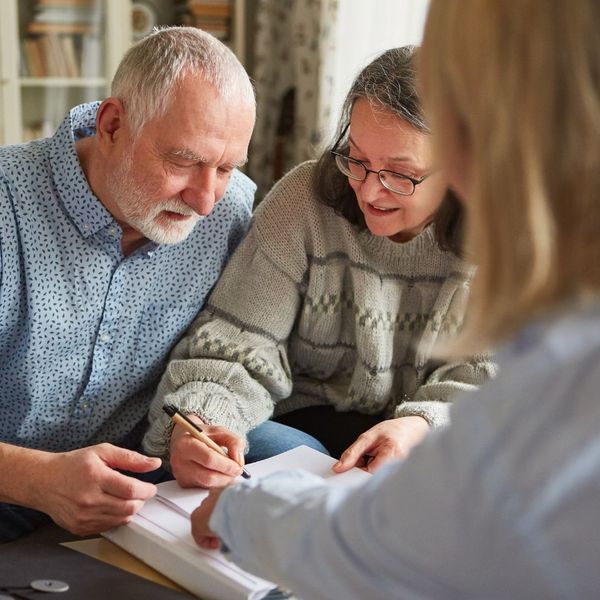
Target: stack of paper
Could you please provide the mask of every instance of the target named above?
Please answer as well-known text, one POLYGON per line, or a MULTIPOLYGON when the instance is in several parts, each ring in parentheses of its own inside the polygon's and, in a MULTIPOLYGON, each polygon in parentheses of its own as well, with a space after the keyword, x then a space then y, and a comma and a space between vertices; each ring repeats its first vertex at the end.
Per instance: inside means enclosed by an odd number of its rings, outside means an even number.
MULTIPOLYGON (((227 559, 222 552, 202 549, 196 545, 191 535, 190 515, 208 494, 204 489, 183 489, 174 481, 159 484, 157 496, 148 501, 128 525, 111 530, 103 535, 193 593, 207 600, 263 599, 277 585, 246 572, 227 559)), ((362 483, 370 476, 357 468, 337 476, 330 470, 335 460, 304 445, 269 459, 247 465, 247 469, 253 477, 261 477, 277 471, 300 468, 323 477, 332 485, 362 483)))

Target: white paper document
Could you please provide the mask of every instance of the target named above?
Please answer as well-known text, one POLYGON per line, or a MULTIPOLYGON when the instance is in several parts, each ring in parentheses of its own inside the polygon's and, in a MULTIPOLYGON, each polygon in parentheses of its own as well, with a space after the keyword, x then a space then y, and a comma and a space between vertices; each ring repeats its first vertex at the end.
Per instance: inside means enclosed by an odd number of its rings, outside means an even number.
MULTIPOLYGON (((202 549, 195 544, 191 535, 190 515, 208 494, 204 489, 183 489, 174 481, 158 484, 157 496, 149 500, 128 525, 113 529, 103 535, 193 593, 208 600, 262 599, 277 585, 246 572, 227 559, 220 551, 202 549)), ((353 469, 343 474, 336 475, 330 470, 336 460, 305 446, 301 446, 277 456, 256 463, 248 464, 246 468, 253 478, 259 478, 278 471, 300 468, 324 478, 331 485, 364 483, 370 475, 359 469, 353 469)))

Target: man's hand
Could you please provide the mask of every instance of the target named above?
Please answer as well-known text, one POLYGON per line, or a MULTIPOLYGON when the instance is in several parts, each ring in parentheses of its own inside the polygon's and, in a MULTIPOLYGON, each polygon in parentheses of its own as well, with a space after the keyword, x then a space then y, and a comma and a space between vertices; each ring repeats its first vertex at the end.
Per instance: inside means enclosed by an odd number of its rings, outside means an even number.
POLYGON ((220 546, 220 539, 210 530, 209 523, 210 519, 215 506, 224 488, 221 487, 210 490, 209 495, 191 515, 192 529, 192 535, 197 544, 203 548, 212 549, 218 549, 220 546))
POLYGON ((339 461, 333 467, 334 471, 338 473, 344 472, 355 466, 363 467, 365 455, 371 457, 368 463, 364 465, 365 470, 373 472, 391 460, 396 459, 403 459, 407 457, 413 447, 420 443, 430 429, 429 424, 421 416, 410 416, 386 420, 379 423, 360 435, 357 439, 341 456, 339 461))
POLYGON ((204 433, 220 446, 228 449, 228 456, 217 452, 195 438, 179 425, 174 426, 170 446, 170 459, 172 471, 179 484, 183 487, 202 487, 207 488, 222 487, 230 483, 233 479, 241 474, 244 461, 244 441, 238 436, 223 427, 206 425, 193 415, 187 416, 200 425, 204 433))
POLYGON ((95 534, 130 521, 132 517, 142 506, 145 500, 155 495, 157 489, 154 485, 124 475, 113 469, 122 469, 140 473, 152 471, 160 466, 160 459, 147 457, 135 452, 105 443, 64 453, 43 453, 38 464, 27 472, 31 497, 30 506, 46 513, 60 526, 78 535, 95 534))

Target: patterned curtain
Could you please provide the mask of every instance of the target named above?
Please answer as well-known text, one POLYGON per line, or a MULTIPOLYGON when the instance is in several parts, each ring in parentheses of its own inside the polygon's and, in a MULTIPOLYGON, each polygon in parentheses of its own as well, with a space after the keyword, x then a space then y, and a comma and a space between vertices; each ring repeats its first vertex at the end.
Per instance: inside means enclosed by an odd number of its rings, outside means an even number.
POLYGON ((256 17, 254 77, 258 103, 257 121, 249 156, 248 173, 258 185, 258 200, 268 191, 274 182, 293 166, 315 156, 321 140, 322 122, 329 117, 331 110, 328 100, 333 79, 327 68, 334 53, 335 38, 333 34, 338 11, 338 0, 258 0, 256 17))
POLYGON ((429 0, 257 0, 256 16, 254 76, 258 102, 257 123, 250 150, 248 172, 258 185, 257 199, 261 199, 275 181, 294 165, 314 157, 333 134, 344 98, 356 73, 379 53, 388 48, 420 42, 429 0))

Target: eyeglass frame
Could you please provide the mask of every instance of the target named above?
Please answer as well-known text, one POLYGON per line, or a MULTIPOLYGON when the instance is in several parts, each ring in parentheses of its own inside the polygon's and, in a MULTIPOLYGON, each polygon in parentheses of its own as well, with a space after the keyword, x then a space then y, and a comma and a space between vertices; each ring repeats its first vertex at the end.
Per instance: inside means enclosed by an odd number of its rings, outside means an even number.
POLYGON ((330 152, 334 157, 337 156, 361 165, 365 170, 365 177, 361 179, 357 177, 343 172, 340 168, 338 163, 334 159, 336 166, 341 173, 345 176, 356 181, 365 182, 369 173, 373 173, 377 175, 379 181, 385 188, 391 192, 399 195, 408 196, 414 195, 416 186, 426 180, 432 173, 425 175, 419 179, 412 178, 408 176, 389 169, 381 169, 377 171, 370 169, 361 161, 336 151, 336 150, 350 127, 350 122, 348 122, 330 152), (408 194, 391 189, 381 177, 381 172, 386 173, 390 173, 395 176, 405 179, 411 182, 413 187, 412 192, 408 194))

